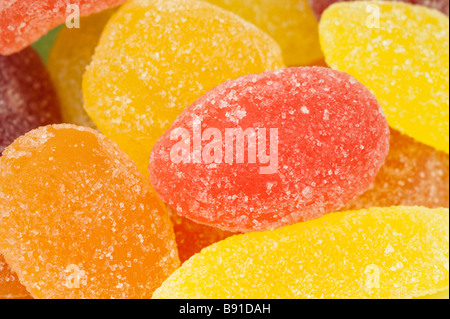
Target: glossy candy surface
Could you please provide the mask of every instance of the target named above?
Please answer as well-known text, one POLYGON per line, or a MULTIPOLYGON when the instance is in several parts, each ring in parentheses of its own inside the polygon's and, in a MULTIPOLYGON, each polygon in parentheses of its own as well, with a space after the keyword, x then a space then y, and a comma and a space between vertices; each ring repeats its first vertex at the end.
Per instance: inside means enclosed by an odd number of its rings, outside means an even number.
POLYGON ((266 32, 276 40, 282 49, 285 63, 289 66, 300 66, 309 65, 323 58, 323 55, 320 48, 318 33, 318 25, 310 8, 306 0, 205 0, 211 3, 233 12, 239 15, 248 21, 254 24, 266 32))
POLYGON ((344 73, 321 67, 306 67, 281 70, 246 76, 229 81, 210 91, 188 108, 162 137, 152 151, 150 159, 150 180, 163 201, 183 216, 198 222, 225 230, 243 232, 272 229, 289 224, 319 217, 341 207, 367 190, 384 161, 388 151, 389 141, 389 130, 379 104, 371 93, 352 77, 344 73))
POLYGON ((75 22, 75 16, 84 16, 113 7, 125 2, 127 0, 29 0, 25 1, 21 0, 4 0, 0 2, 0 55, 8 55, 20 51, 34 42, 53 28, 69 20, 70 25, 75 22))
POLYGON ((142 0, 128 2, 111 18, 104 30, 92 62, 84 75, 83 86, 85 109, 99 129, 118 144, 133 159, 144 174, 148 175, 148 161, 151 149, 158 139, 182 111, 204 93, 227 80, 245 75, 283 67, 280 47, 269 36, 237 16, 205 2, 182 0, 142 0))
POLYGON ((332 68, 351 74, 373 92, 382 106, 391 127, 414 138, 418 141, 442 151, 449 152, 449 20, 447 16, 435 10, 398 2, 344 2, 335 4, 325 11, 321 18, 319 27, 322 47, 328 64, 332 68), (366 12, 369 5, 372 11, 366 12))
POLYGON ((0 250, 4 253, 5 259, 34 298, 150 298, 153 292, 179 265, 173 230, 167 212, 144 177, 133 162, 111 141, 91 129, 64 124, 39 128, 18 139, 6 149, 0 160, 0 235, 0 250))
POLYGON ((316 220, 298 224, 272 231, 234 236, 209 247, 193 257, 171 275, 155 293, 153 298, 348 298, 406 298, 426 296, 447 290, 449 284, 448 257, 449 216, 448 209, 430 209, 415 207, 391 207, 331 214, 316 220))

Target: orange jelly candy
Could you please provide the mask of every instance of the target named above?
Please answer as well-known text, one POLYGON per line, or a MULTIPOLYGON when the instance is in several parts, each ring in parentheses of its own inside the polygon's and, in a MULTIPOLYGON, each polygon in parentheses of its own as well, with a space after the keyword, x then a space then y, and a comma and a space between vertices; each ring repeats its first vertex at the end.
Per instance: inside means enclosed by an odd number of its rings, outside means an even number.
POLYGON ((94 130, 66 124, 42 127, 21 137, 5 150, 0 163, 0 250, 4 253, 5 259, 34 298, 150 298, 157 287, 179 266, 179 262, 173 230, 167 212, 149 184, 133 162, 115 144, 94 130))
POLYGON ((20 284, 16 274, 12 272, 10 268, 6 263, 3 256, 0 253, 0 299, 14 299, 30 297, 24 286, 20 284))

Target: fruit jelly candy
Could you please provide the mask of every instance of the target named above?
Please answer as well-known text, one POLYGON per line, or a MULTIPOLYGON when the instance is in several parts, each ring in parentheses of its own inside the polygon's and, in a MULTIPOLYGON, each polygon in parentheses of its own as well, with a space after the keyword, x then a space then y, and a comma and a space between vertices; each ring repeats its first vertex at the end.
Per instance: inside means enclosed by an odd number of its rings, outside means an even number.
POLYGON ((59 123, 61 119, 58 100, 49 76, 38 54, 31 48, 26 48, 20 52, 9 56, 0 56, 0 155, 4 149, 18 137, 35 128, 48 124, 59 123))
POLYGON ((177 270, 155 292, 152 298, 289 298, 407 298, 424 296, 447 290, 449 283, 448 258, 449 214, 448 209, 432 209, 416 207, 390 207, 331 214, 319 219, 286 227, 278 230, 234 236, 209 247, 186 262, 177 270))
POLYGON ((180 261, 183 263, 195 254, 200 252, 203 248, 234 235, 235 233, 223 231, 217 228, 212 227, 196 223, 178 215, 168 207, 174 229, 180 261))
MULTIPOLYGON (((402 134, 395 130, 391 130, 390 150, 385 163, 377 175, 369 190, 355 200, 345 206, 341 211, 354 210, 373 207, 386 207, 402 205, 407 206, 423 206, 431 208, 449 207, 449 156, 442 152, 437 151, 402 134)), ((209 245, 229 237, 231 233, 197 224, 172 213, 172 220, 174 227, 181 261, 183 262, 209 245)))
POLYGON ((24 286, 20 284, 19 280, 14 272, 12 272, 10 268, 6 263, 2 255, 0 255, 0 299, 11 299, 24 298, 29 296, 29 295, 24 286))
POLYGON ((418 298, 419 299, 449 299, 449 291, 447 288, 447 290, 434 294, 432 294, 418 298))
POLYGON ((438 11, 423 7, 397 2, 343 2, 334 4, 327 9, 322 16, 319 27, 322 47, 328 64, 332 68, 346 72, 354 76, 373 92, 382 106, 391 127, 441 151, 449 152, 449 18, 438 11), (377 10, 367 13, 368 5, 377 6, 377 10))
POLYGON ((17 52, 28 46, 52 29, 68 19, 72 21, 72 16, 77 13, 73 8, 74 5, 78 6, 80 15, 83 16, 102 11, 108 8, 116 6, 127 0, 59 0, 3 0, 0 4, 0 55, 8 55, 17 52))
MULTIPOLYGON (((48 65, 61 101, 64 121, 67 122, 85 126, 95 127, 92 121, 84 111, 81 88, 81 79, 86 67, 90 62, 103 28, 115 9, 111 9, 82 19, 80 23, 81 29, 73 29, 63 28, 60 33, 53 47, 50 57, 48 65)), ((175 213, 171 213, 171 218, 174 228, 180 261, 183 262, 202 249, 218 241, 226 238, 232 234, 213 227, 198 224, 180 216, 175 213)))
POLYGON ((407 206, 423 206, 431 208, 449 207, 449 157, 446 153, 438 151, 394 130, 391 130, 391 135, 390 150, 386 160, 385 164, 381 169, 368 191, 354 201, 345 206, 344 210, 353 210, 372 207, 407 206))
POLYGON ((318 32, 318 24, 306 0, 286 0, 282 1, 266 0, 205 0, 211 3, 233 12, 256 25, 275 39, 282 48, 285 63, 290 66, 301 66, 308 65, 323 58, 320 46, 318 32))
POLYGON ((131 160, 115 144, 92 129, 63 124, 39 128, 18 139, 6 149, 0 160, 0 235, 0 250, 4 253, 5 259, 34 298, 150 298, 153 292, 179 265, 173 231, 167 212, 149 184, 131 160))
MULTIPOLYGON (((449 0, 388 0, 393 2, 400 1, 418 5, 426 6, 430 8, 435 9, 440 11, 448 16, 449 14, 449 0)), ((354 0, 308 0, 308 3, 313 13, 317 20, 319 20, 323 12, 333 3, 339 2, 356 1, 354 0)))
POLYGON ((204 93, 227 80, 245 75, 283 67, 281 50, 274 40, 254 26, 234 14, 207 3, 199 1, 177 0, 138 0, 125 3, 110 20, 104 30, 92 61, 83 78, 83 89, 86 111, 101 131, 119 144, 136 163, 144 174, 148 175, 148 159, 153 145, 181 112, 204 93))
POLYGON ((86 113, 83 107, 82 82, 82 77, 91 60, 103 29, 109 19, 116 9, 110 9, 100 13, 85 17, 80 20, 80 29, 63 27, 59 34, 51 51, 48 64, 49 70, 61 102, 62 115, 64 122, 95 128, 95 124, 86 113))
POLYGON ((348 74, 321 67, 302 67, 245 76, 236 80, 231 80, 214 89, 198 100, 176 119, 171 128, 161 138, 152 150, 149 169, 151 182, 164 202, 179 214, 197 222, 230 231, 245 232, 271 229, 300 221, 316 218, 341 207, 366 191, 384 162, 389 146, 389 128, 377 100, 365 87, 348 74), (182 145, 188 145, 189 150, 183 155, 182 145), (190 154, 190 144, 194 145, 194 152, 190 154), (184 130, 181 140, 178 133, 184 130))
MULTIPOLYGON (((0 154, 3 152, 4 148, 12 142, 17 137, 39 126, 61 121, 59 111, 58 102, 48 75, 39 57, 33 49, 27 48, 16 54, 9 56, 0 56, 0 154)), ((20 298, 28 296, 26 289, 20 283, 15 274, 5 262, 3 257, 0 253, 0 298, 20 298)))

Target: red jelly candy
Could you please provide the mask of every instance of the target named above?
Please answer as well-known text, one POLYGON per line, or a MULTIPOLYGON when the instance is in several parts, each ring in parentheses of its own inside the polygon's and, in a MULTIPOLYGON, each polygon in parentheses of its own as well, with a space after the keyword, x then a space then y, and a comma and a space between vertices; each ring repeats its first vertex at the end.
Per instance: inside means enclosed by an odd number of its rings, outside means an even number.
POLYGON ((49 76, 38 54, 32 48, 28 48, 18 53, 10 56, 0 56, 0 154, 3 152, 4 148, 10 144, 18 137, 37 127, 61 122, 60 110, 58 100, 49 76))
MULTIPOLYGON (((389 0, 392 1, 398 1, 405 2, 413 4, 426 6, 430 8, 435 9, 440 11, 448 16, 449 14, 449 0, 389 0)), ((353 1, 358 1, 356 0, 307 0, 317 20, 319 20, 323 12, 332 4, 336 2, 353 1)))
POLYGON ((288 69, 247 76, 229 81, 214 89, 198 100, 176 119, 171 128, 162 137, 153 149, 150 158, 150 179, 162 199, 181 215, 198 222, 225 230, 246 232, 272 229, 297 222, 316 218, 338 209, 367 190, 385 160, 389 146, 389 130, 386 120, 376 99, 364 86, 348 74, 321 67, 305 67, 288 69))
POLYGON ((11 54, 21 50, 34 42, 53 28, 67 20, 75 25, 77 16, 85 16, 126 2, 126 0, 31 0, 25 1, 21 0, 2 0, 0 3, 0 54, 5 55, 11 54))

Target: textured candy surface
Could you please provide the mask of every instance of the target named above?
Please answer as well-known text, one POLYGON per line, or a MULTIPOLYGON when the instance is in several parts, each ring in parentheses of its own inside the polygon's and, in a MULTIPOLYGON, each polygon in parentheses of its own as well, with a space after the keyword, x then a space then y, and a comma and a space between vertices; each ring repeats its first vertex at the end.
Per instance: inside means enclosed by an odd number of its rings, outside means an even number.
POLYGON ((19 281, 16 274, 12 271, 5 261, 3 256, 0 253, 0 299, 9 299, 24 298, 29 296, 29 295, 25 288, 19 281))
POLYGON ((119 144, 138 165, 142 172, 148 175, 148 159, 153 145, 181 112, 203 94, 226 80, 245 75, 283 67, 281 51, 275 41, 254 26, 231 13, 205 2, 182 0, 142 0, 129 2, 120 8, 106 26, 91 64, 84 75, 83 90, 86 110, 101 131, 119 144))
POLYGON ((369 190, 357 199, 346 206, 343 210, 353 210, 374 207, 407 206, 421 206, 432 208, 449 207, 449 157, 446 153, 438 151, 392 129, 391 134, 390 150, 385 163, 376 177, 369 190))
POLYGON ((267 0, 205 0, 211 3, 233 12, 256 25, 275 39, 282 49, 285 63, 289 66, 301 66, 308 65, 324 57, 320 48, 318 33, 318 24, 306 0, 285 0, 281 1, 267 0))
MULTIPOLYGON (((421 143, 415 141, 411 138, 402 134, 395 130, 391 130, 390 150, 385 162, 368 191, 355 200, 345 206, 341 211, 375 207, 406 206, 421 206, 432 208, 449 207, 449 156, 421 143)), ((173 213, 171 215, 177 240, 178 249, 181 262, 183 262, 202 249, 214 243, 229 237, 232 233, 222 231, 218 229, 197 224, 173 213)))
POLYGON ((18 137, 37 127, 49 124, 59 123, 61 119, 58 100, 49 76, 38 54, 32 48, 28 48, 18 53, 8 56, 4 56, 0 55, 0 155, 4 149, 18 137))
MULTIPOLYGON (((430 8, 435 9, 440 11, 448 16, 449 14, 449 0, 387 0, 392 2, 398 1, 405 2, 418 5, 426 6, 430 8)), ((323 13, 331 4, 338 2, 342 2, 354 1, 356 0, 308 0, 308 3, 318 21, 323 13)))
POLYGON ((34 42, 53 28, 71 18, 76 12, 73 8, 74 5, 78 6, 78 11, 81 16, 85 16, 123 3, 127 0, 29 0, 25 1, 21 0, 3 0, 0 4, 0 55, 8 55, 17 52, 21 50, 34 42))
POLYGON ((423 7, 397 2, 344 2, 334 4, 325 11, 321 18, 319 27, 322 47, 324 51, 328 65, 333 68, 346 72, 354 76, 373 92, 382 106, 391 127, 441 151, 449 152, 449 19, 440 12, 423 7), (375 11, 367 13, 366 9, 369 4, 377 6, 375 11))
POLYGON ((223 231, 217 228, 196 223, 186 218, 180 216, 168 207, 174 229, 180 261, 183 263, 191 257, 202 250, 202 249, 231 236, 236 234, 231 232, 223 231))
MULTIPOLYGON (((73 29, 63 28, 53 47, 48 65, 61 101, 63 118, 65 122, 96 128, 95 125, 84 110, 81 86, 82 76, 94 53, 95 48, 99 40, 103 28, 115 9, 111 9, 101 13, 89 16, 81 19, 81 29, 73 29)), ((195 223, 172 212, 171 217, 174 228, 180 260, 182 263, 196 253, 200 252, 202 248, 206 247, 231 235, 231 233, 225 232, 215 228, 195 223)))
POLYGON ((0 239, 0 250, 4 253, 5 259, 34 298, 149 298, 153 292, 179 265, 173 231, 168 215, 149 184, 131 160, 112 142, 91 129, 65 124, 39 128, 18 139, 6 149, 0 160, 0 239))
POLYGON ((312 219, 337 209, 366 191, 384 162, 389 146, 389 128, 376 99, 367 89, 352 77, 344 73, 321 67, 305 67, 273 71, 231 80, 212 90, 198 100, 176 119, 171 129, 167 131, 153 148, 150 159, 150 179, 162 200, 181 215, 200 223, 217 227, 224 230, 245 232, 271 229, 304 220, 312 219), (188 153, 181 150, 180 145, 188 145, 188 153), (178 133, 182 130, 186 131, 182 138, 178 133))
POLYGON ((449 284, 448 257, 449 216, 448 209, 430 209, 415 207, 391 207, 331 214, 317 220, 297 224, 273 231, 234 236, 207 248, 186 262, 170 276, 154 294, 153 298, 407 298, 424 296, 447 290, 449 284))
POLYGON ((61 103, 62 115, 64 122, 95 128, 95 124, 86 113, 83 106, 82 81, 82 77, 91 60, 101 35, 103 29, 110 17, 116 9, 110 9, 103 12, 80 19, 80 29, 63 27, 59 34, 51 51, 48 65, 50 74, 54 82, 61 103))

